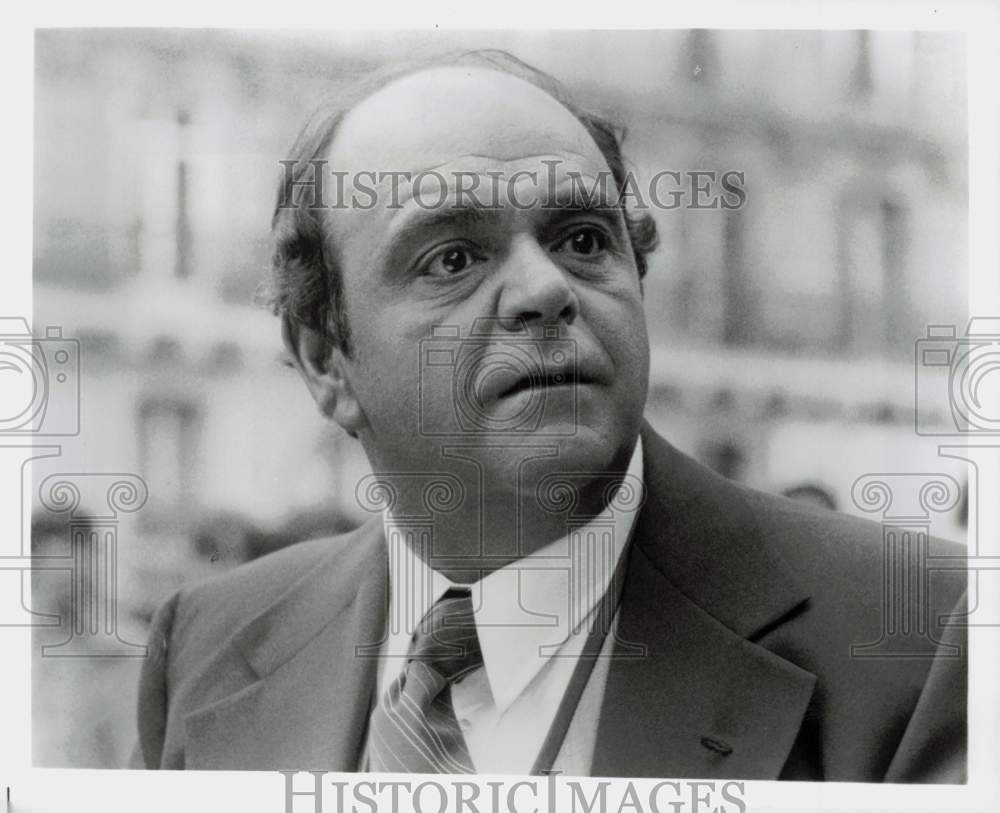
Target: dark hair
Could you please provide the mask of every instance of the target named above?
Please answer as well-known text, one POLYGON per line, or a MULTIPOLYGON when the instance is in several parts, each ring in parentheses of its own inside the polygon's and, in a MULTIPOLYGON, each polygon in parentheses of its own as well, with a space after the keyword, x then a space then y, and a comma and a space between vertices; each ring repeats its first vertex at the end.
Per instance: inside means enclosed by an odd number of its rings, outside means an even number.
MULTIPOLYGON (((583 124, 601 151, 620 190, 627 174, 621 146, 625 129, 578 107, 554 78, 499 49, 461 52, 416 63, 397 64, 371 74, 333 101, 320 107, 311 117, 292 146, 279 187, 271 228, 274 245, 270 281, 265 287, 263 301, 292 327, 303 325, 323 334, 331 344, 350 356, 350 331, 346 318, 341 275, 322 222, 322 208, 313 198, 310 171, 320 171, 312 162, 321 161, 328 152, 342 120, 357 104, 390 82, 429 68, 459 65, 491 68, 518 77, 545 91, 568 110, 583 124)), ((627 228, 640 279, 644 277, 647 269, 646 256, 657 246, 656 224, 648 212, 625 211, 627 228)))

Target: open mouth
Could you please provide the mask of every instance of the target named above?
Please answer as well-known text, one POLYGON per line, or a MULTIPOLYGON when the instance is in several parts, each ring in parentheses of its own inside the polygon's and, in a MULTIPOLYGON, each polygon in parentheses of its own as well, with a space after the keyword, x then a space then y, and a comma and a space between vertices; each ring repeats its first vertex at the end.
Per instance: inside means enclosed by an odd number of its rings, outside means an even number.
POLYGON ((562 387, 573 386, 579 383, 583 383, 577 375, 568 371, 539 375, 527 375, 518 379, 498 394, 499 399, 525 392, 543 392, 548 390, 562 387))

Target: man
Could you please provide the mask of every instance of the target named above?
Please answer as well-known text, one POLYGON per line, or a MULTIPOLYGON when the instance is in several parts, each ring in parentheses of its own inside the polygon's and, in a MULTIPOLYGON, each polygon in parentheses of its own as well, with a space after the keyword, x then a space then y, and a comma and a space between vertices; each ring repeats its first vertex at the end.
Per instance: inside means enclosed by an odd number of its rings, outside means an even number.
POLYGON ((376 475, 358 486, 359 499, 382 515, 350 534, 295 546, 170 597, 155 618, 141 688, 137 765, 153 768, 299 769, 525 773, 556 769, 572 774, 859 781, 964 781, 965 663, 957 628, 944 623, 962 595, 961 580, 932 579, 924 642, 940 642, 939 657, 852 657, 852 647, 881 639, 882 528, 752 491, 726 481, 679 453, 643 423, 649 361, 640 282, 656 237, 649 221, 619 205, 624 172, 618 137, 606 123, 579 110, 544 76, 511 58, 489 52, 407 71, 369 83, 344 108, 319 116, 299 139, 275 216, 275 300, 288 350, 319 408, 361 443, 376 475), (332 206, 307 170, 370 180, 374 193, 332 206))

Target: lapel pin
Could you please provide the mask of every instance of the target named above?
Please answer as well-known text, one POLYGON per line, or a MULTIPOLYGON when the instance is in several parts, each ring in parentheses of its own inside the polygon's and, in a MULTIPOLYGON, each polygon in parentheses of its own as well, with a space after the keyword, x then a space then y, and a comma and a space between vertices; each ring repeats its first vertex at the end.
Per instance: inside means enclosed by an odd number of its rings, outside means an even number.
POLYGON ((708 736, 703 736, 700 741, 704 747, 722 756, 727 756, 731 754, 733 750, 732 746, 723 740, 708 736))

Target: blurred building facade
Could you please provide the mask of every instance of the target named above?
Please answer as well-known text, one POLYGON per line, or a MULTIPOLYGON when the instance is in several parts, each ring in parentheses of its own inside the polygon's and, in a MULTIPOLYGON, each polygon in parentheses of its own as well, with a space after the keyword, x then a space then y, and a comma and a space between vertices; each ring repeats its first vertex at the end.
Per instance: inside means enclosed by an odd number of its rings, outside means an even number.
MULTIPOLYGON (((320 417, 294 372, 282 365, 278 321, 253 303, 269 263, 268 228, 279 164, 307 113, 353 78, 388 61, 470 47, 501 47, 562 79, 583 105, 609 113, 627 126, 626 153, 640 179, 662 171, 743 172, 746 203, 740 208, 654 210, 661 238, 644 286, 653 357, 648 416, 670 441, 733 478, 850 510, 850 485, 861 473, 932 466, 934 449, 914 435, 914 343, 932 322, 964 326, 968 316, 966 252, 967 178, 964 50, 959 35, 912 32, 515 32, 376 35, 94 30, 38 32, 36 46, 35 159, 35 332, 54 324, 81 341, 81 433, 64 444, 62 457, 36 464, 36 481, 51 471, 132 471, 148 481, 151 501, 122 532, 122 606, 143 620, 174 583, 306 535, 324 533, 361 519, 353 487, 368 469, 358 445, 320 417)), ((950 419, 944 378, 924 408, 944 427, 950 419)), ((58 745, 35 760, 58 765, 58 745)))

